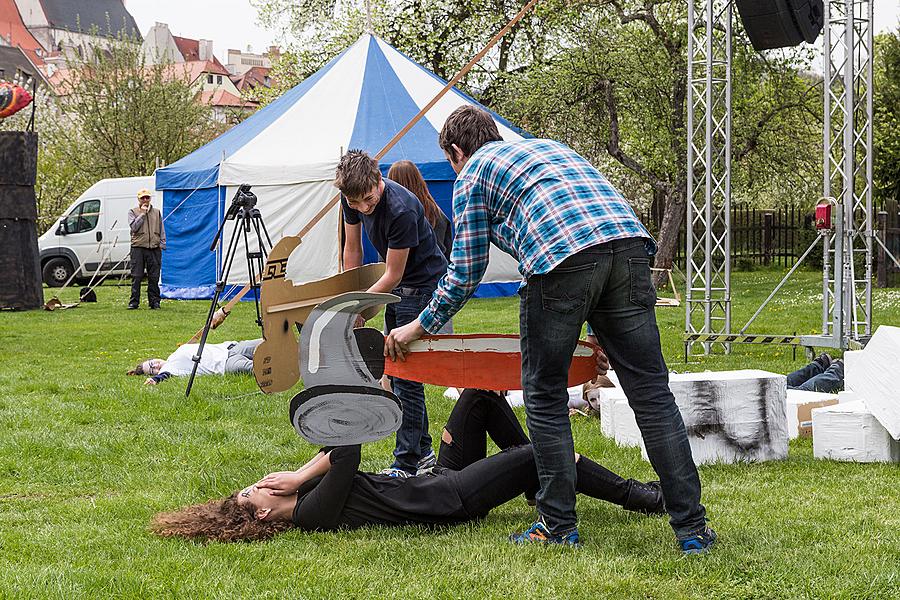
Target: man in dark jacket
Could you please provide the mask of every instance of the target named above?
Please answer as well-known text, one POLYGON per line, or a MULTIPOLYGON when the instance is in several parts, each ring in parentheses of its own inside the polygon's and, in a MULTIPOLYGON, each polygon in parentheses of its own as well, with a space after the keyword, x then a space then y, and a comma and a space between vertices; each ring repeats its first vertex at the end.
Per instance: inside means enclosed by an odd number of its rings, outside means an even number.
POLYGON ((166 246, 166 239, 161 212, 156 208, 151 206, 151 191, 142 188, 138 194, 139 205, 129 210, 128 218, 131 234, 131 248, 130 252, 132 288, 128 309, 137 309, 139 305, 141 284, 145 271, 147 275, 147 290, 148 302, 151 309, 160 309, 160 294, 159 283, 161 264, 161 252, 166 246))

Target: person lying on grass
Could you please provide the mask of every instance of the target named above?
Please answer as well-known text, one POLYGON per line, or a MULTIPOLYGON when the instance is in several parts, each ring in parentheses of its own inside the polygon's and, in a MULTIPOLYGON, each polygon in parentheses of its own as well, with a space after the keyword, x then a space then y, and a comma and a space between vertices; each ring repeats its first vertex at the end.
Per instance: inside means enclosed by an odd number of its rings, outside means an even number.
MULTIPOLYGON (((263 342, 263 339, 239 341, 229 341, 218 344, 205 344, 196 375, 215 375, 253 373, 253 357, 256 347, 263 342)), ((166 359, 153 358, 142 361, 133 369, 127 372, 128 375, 148 375, 144 385, 155 385, 173 376, 188 376, 193 370, 193 358, 200 344, 185 344, 181 346, 166 359)))
MULTIPOLYGON (((482 390, 465 390, 455 405, 442 436, 437 464, 429 473, 403 478, 360 472, 360 445, 324 448, 298 471, 274 472, 226 498, 155 515, 150 530, 163 537, 180 537, 220 541, 260 540, 294 527, 308 531, 327 531, 375 525, 400 526, 412 524, 437 525, 457 524, 485 517, 490 510, 522 494, 531 499, 540 487, 531 445, 510 407, 500 395, 482 390), (488 434, 502 451, 486 458, 488 434)), ((664 501, 658 483, 626 480, 584 456, 575 455, 578 492, 616 504, 628 510, 650 514, 665 514, 664 501)), ((577 545, 577 540, 567 540, 566 545, 577 545)))

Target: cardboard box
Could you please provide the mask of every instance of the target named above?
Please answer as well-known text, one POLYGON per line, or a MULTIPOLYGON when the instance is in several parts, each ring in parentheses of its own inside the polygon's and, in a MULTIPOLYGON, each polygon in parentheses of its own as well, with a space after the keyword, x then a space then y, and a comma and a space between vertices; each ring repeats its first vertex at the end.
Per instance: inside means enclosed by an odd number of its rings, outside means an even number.
POLYGON ((836 404, 839 402, 837 394, 832 394, 790 389, 787 392, 787 413, 789 438, 794 439, 798 437, 812 437, 812 417, 811 410, 836 404))

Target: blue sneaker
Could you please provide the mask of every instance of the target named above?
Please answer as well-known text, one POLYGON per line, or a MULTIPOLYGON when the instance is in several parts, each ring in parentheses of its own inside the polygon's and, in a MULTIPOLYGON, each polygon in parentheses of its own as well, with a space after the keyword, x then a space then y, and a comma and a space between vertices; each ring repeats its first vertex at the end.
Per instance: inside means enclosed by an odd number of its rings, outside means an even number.
POLYGON ((581 546, 577 527, 565 533, 554 535, 548 529, 541 519, 531 525, 527 530, 521 533, 515 533, 510 535, 509 542, 522 545, 529 544, 559 545, 577 548, 581 546))
POLYGON ((710 527, 706 527, 701 531, 696 533, 687 538, 678 541, 679 547, 683 554, 687 555, 704 554, 710 551, 717 539, 716 533, 710 527))

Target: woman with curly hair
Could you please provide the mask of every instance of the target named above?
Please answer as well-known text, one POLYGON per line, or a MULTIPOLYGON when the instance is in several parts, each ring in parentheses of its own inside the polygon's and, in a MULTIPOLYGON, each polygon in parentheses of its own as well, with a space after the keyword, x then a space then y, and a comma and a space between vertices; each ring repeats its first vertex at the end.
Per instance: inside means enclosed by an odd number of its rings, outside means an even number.
MULTIPOLYGON (((226 542, 260 540, 293 527, 308 531, 327 531, 375 525, 398 526, 413 524, 450 525, 483 518, 494 508, 522 494, 532 499, 539 486, 533 451, 515 415, 501 394, 480 390, 465 390, 455 405, 442 436, 437 466, 427 474, 406 478, 359 472, 360 445, 325 448, 299 470, 273 473, 227 498, 156 515, 150 527, 156 534, 226 542), (502 451, 486 458, 488 434, 502 451)), ((658 483, 623 479, 595 462, 575 454, 578 492, 610 502, 629 510, 650 514, 664 514, 664 502, 658 483)), ((578 544, 577 537, 564 543, 578 544)))

